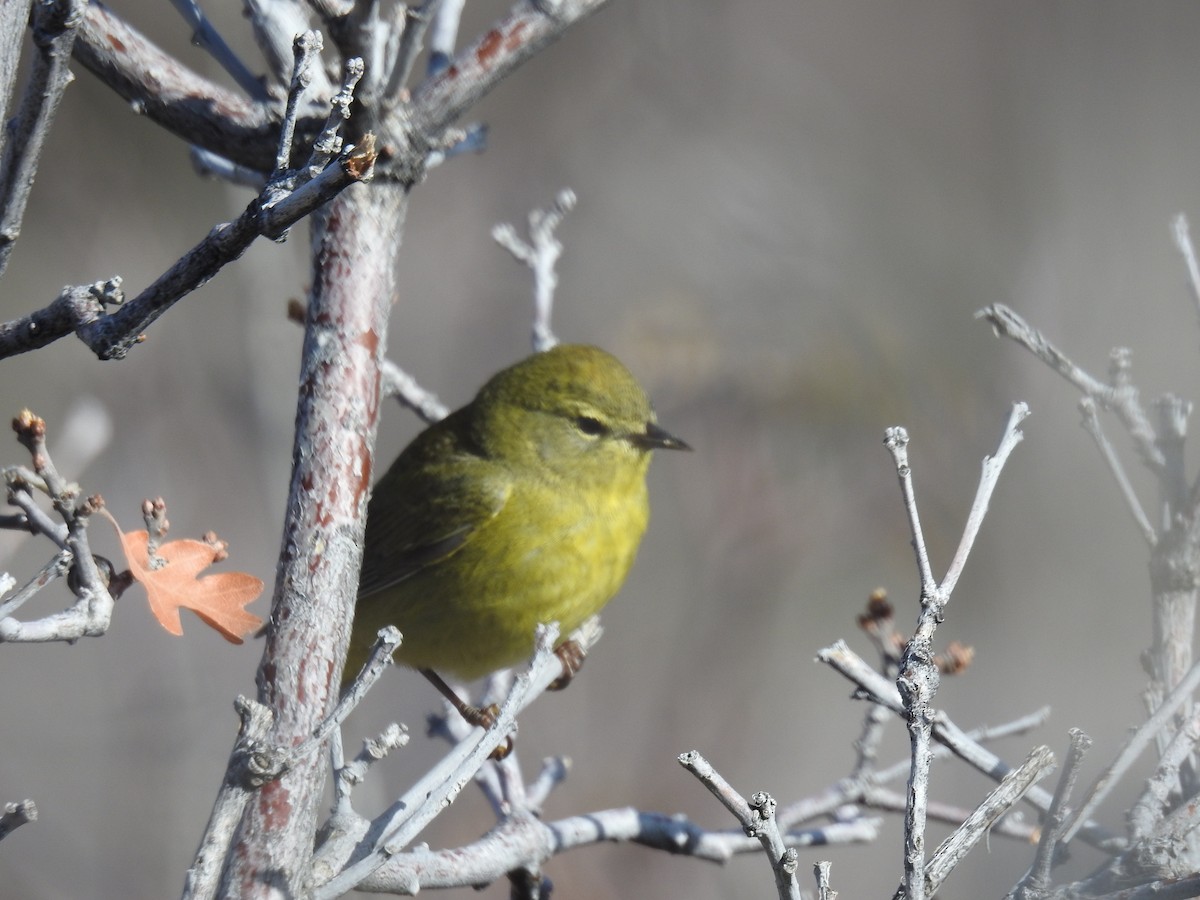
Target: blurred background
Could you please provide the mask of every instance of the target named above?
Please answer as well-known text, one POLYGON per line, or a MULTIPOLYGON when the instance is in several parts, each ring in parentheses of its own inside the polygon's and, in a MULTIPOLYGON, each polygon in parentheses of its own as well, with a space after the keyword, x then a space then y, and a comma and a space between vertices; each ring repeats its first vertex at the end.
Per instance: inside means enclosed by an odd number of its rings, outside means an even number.
MULTIPOLYGON (((975 645, 976 664, 943 684, 935 702, 965 728, 1001 723, 1048 703, 1054 712, 1044 729, 995 748, 1014 765, 1038 742, 1062 752, 1072 725, 1096 738, 1083 780, 1094 778, 1142 716, 1139 655, 1150 639, 1146 549, 1078 417, 1071 388, 973 316, 986 304, 1009 303, 1100 377, 1112 346, 1130 346, 1143 396, 1194 393, 1200 330, 1169 226, 1176 213, 1200 214, 1200 7, 1193 3, 930 2, 618 0, 517 73, 471 115, 491 125, 488 151, 438 167, 412 195, 389 355, 452 406, 466 402, 486 376, 529 352, 530 278, 488 235, 571 186, 580 201, 565 223, 555 326, 561 339, 598 343, 619 355, 652 390, 662 422, 698 452, 656 459, 651 474, 653 523, 630 581, 603 616, 607 634, 570 690, 544 698, 522 721, 519 751, 532 777, 542 756, 569 755, 574 769, 546 806, 548 819, 627 804, 729 828, 733 820, 674 760, 696 748, 744 793, 767 789, 783 804, 814 793, 848 772, 864 708, 813 655, 839 637, 874 659, 854 620, 874 587, 888 588, 902 629, 915 622, 918 582, 884 428, 906 425, 923 521, 939 577, 954 551, 984 455, 993 451, 1014 400, 1033 408, 937 639, 975 645)), ((110 635, 73 646, 4 646, 0 801, 34 798, 42 816, 0 847, 0 883, 11 898, 175 896, 201 835, 235 735, 234 696, 251 692, 261 645, 230 646, 191 616, 180 639, 161 630, 136 587, 121 600, 110 635)), ((175 537, 215 530, 231 543, 229 566, 273 580, 288 479, 301 332, 284 314, 309 283, 305 228, 280 245, 264 241, 156 324, 124 363, 100 363, 75 339, 0 364, 3 414, 28 406, 47 419, 55 461, 133 529, 142 497, 165 495, 175 537), (63 433, 73 422, 103 448, 81 469, 87 439, 63 433)), ((145 121, 76 66, 0 298, 0 319, 45 306, 62 285, 120 276, 134 295, 216 224, 238 214, 251 195, 193 175, 184 145, 145 121)), ((595 846, 554 859, 545 871, 570 898, 773 896, 770 870, 758 856, 721 867, 629 846, 595 846)), ((422 733, 437 696, 418 676, 396 671, 347 724, 347 746, 403 720, 415 735, 358 793, 363 812, 380 810, 443 751, 422 733)), ((901 828, 893 816, 876 846, 806 848, 801 871, 827 857, 842 896, 889 896, 901 877, 901 828)), ((951 877, 942 896, 1000 895, 1026 871, 1033 849, 993 836, 951 877)), ((116 10, 190 65, 226 82, 165 4, 126 0, 116 10)), ((486 804, 469 789, 424 837, 434 847, 470 842, 494 823, 486 804)), ((935 765, 933 797, 973 808, 991 785, 953 761, 935 765)), ((27 577, 50 556, 47 543, 4 536, 2 567, 27 577)), ((420 426, 409 412, 386 408, 377 458, 389 461, 420 426)), ((258 60, 238 8, 211 11, 254 68, 258 60)), ((507 7, 477 0, 466 7, 464 43, 507 7)), ((880 755, 885 763, 905 757, 908 738, 895 722, 880 755)), ((1133 782, 1104 810, 1104 824, 1120 831, 1133 782)), ((64 587, 24 608, 26 618, 65 606, 64 587)), ((1151 506, 1155 490, 1130 458, 1135 484, 1151 506)), ((1099 860, 1079 847, 1069 871, 1086 872, 1099 860)), ((0 459, 27 462, 14 440, 0 459)))

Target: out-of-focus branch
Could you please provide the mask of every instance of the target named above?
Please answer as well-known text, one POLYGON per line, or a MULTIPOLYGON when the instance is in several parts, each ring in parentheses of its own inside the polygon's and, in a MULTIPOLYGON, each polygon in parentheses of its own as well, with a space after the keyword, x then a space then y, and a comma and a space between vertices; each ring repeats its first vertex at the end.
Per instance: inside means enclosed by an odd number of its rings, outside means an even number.
MULTIPOLYGON (((1083 821, 1094 812, 1141 753, 1164 732, 1170 733, 1176 726, 1176 716, 1180 709, 1190 702, 1194 693, 1200 686, 1200 660, 1191 667, 1186 675, 1164 699, 1151 716, 1133 732, 1113 761, 1097 778, 1089 791, 1086 799, 1073 814, 1063 835, 1062 842, 1069 842, 1080 828, 1083 821)), ((1141 820, 1138 826, 1144 831, 1147 826, 1147 821, 1141 820)))
POLYGON ((29 194, 33 184, 42 148, 65 90, 72 77, 68 67, 85 0, 39 0, 34 9, 32 30, 36 53, 20 111, 12 121, 6 121, 7 134, 1 142, 3 153, 0 157, 0 276, 4 273, 14 244, 19 234, 29 194))
MULTIPOLYGON (((32 0, 10 0, 0 5, 0 121, 7 122, 11 117, 11 105, 31 10, 32 0)), ((0 149, 4 146, 5 137, 0 133, 0 149)))
POLYGON ((37 807, 33 800, 27 799, 19 802, 12 802, 5 804, 4 811, 0 818, 0 840, 2 840, 18 827, 25 824, 36 821, 38 817, 37 807))
POLYGON ((262 82, 235 53, 203 11, 196 0, 171 0, 172 4, 193 30, 192 42, 207 51, 250 98, 259 101, 268 101, 272 98, 262 82))
POLYGON ((1155 433, 1141 404, 1139 393, 1129 379, 1128 354, 1115 351, 1110 370, 1110 383, 1106 384, 1093 376, 1075 363, 1040 332, 1027 323, 1012 309, 1002 304, 995 304, 979 311, 975 316, 987 321, 998 336, 1008 337, 1023 346, 1087 396, 1091 397, 1105 409, 1113 409, 1134 440, 1138 453, 1151 471, 1158 472, 1163 464, 1162 454, 1157 446, 1155 433))
MULTIPOLYGON (((278 86, 287 86, 293 62, 293 42, 296 35, 312 29, 309 5, 300 0, 244 0, 243 4, 256 41, 267 63, 271 83, 278 86)), ((312 79, 310 87, 316 98, 323 100, 333 93, 332 81, 322 67, 315 67, 311 73, 312 79)))
POLYGON ((423 0, 419 5, 407 5, 403 11, 403 22, 398 28, 396 47, 387 62, 387 78, 384 89, 384 102, 391 106, 406 99, 406 85, 421 49, 425 34, 439 8, 445 0, 423 0))
POLYGON ((558 227, 576 202, 576 195, 569 189, 564 189, 557 195, 553 204, 545 208, 536 208, 528 214, 529 242, 523 240, 511 224, 505 223, 494 226, 492 237, 517 260, 530 269, 534 277, 534 312, 532 334, 533 350, 538 353, 547 350, 559 343, 550 326, 557 280, 556 263, 563 249, 555 234, 558 227))
MULTIPOLYGON (((1123 347, 1112 350, 1107 384, 1090 375, 1012 310, 999 304, 982 309, 976 316, 988 320, 996 333, 1020 343, 1084 394, 1085 425, 1094 436, 1151 550, 1149 564, 1153 605, 1152 644, 1142 659, 1150 678, 1143 696, 1148 712, 1153 713, 1192 667, 1196 605, 1200 598, 1200 587, 1190 573, 1195 571, 1196 548, 1200 545, 1200 476, 1189 487, 1185 470, 1184 441, 1191 404, 1168 394, 1157 402, 1157 428, 1150 422, 1132 378, 1131 352, 1123 347), (1107 441, 1103 439, 1094 416, 1094 406, 1112 410, 1133 439, 1135 451, 1157 480, 1159 506, 1153 517, 1145 514, 1107 441)), ((1184 218, 1174 223, 1174 237, 1187 268, 1194 301, 1200 302, 1200 271, 1184 218)), ((1157 741, 1160 753, 1171 739, 1170 728, 1158 732, 1157 741)), ((1195 768, 1194 759, 1182 771, 1186 774, 1195 768)))

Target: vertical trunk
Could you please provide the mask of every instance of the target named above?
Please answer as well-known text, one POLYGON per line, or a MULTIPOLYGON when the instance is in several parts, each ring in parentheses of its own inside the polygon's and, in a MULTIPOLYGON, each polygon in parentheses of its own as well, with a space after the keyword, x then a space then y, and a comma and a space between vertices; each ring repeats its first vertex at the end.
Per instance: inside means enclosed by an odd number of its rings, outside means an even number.
MULTIPOLYGON (((304 740, 335 705, 357 585, 379 407, 379 365, 385 352, 388 315, 395 291, 394 268, 408 198, 404 187, 377 183, 349 188, 314 219, 313 274, 300 379, 291 483, 273 606, 273 625, 258 676, 258 699, 275 712, 272 744, 290 747, 304 740)), ((325 753, 315 753, 255 795, 247 809, 224 873, 221 897, 292 898, 303 895, 327 765, 325 753)))

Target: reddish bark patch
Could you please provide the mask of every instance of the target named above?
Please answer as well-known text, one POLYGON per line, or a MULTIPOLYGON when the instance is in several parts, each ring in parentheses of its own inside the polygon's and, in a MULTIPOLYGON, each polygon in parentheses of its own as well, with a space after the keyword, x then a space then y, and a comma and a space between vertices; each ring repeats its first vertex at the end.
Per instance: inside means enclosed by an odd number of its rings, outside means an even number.
POLYGON ((505 49, 511 52, 516 50, 522 44, 522 36, 527 28, 527 23, 523 22, 517 22, 505 42, 505 49))
POLYGON ((476 53, 476 58, 481 65, 487 67, 499 51, 503 42, 503 38, 499 31, 493 29, 486 34, 482 40, 476 53))

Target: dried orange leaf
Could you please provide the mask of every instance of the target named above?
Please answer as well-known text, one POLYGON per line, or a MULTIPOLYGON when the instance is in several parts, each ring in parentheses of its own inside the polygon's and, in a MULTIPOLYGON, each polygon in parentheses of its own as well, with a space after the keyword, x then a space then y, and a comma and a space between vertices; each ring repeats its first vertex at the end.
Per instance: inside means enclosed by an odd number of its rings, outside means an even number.
POLYGON ((146 588, 152 613, 166 630, 175 635, 182 635, 179 608, 190 609, 231 643, 242 643, 243 638, 257 630, 263 624, 261 619, 243 609, 263 592, 264 582, 246 573, 224 572, 200 576, 201 572, 213 563, 219 551, 211 544, 194 540, 176 540, 159 545, 156 555, 167 563, 156 570, 151 567, 147 550, 148 531, 125 533, 117 530, 131 574, 146 588))

